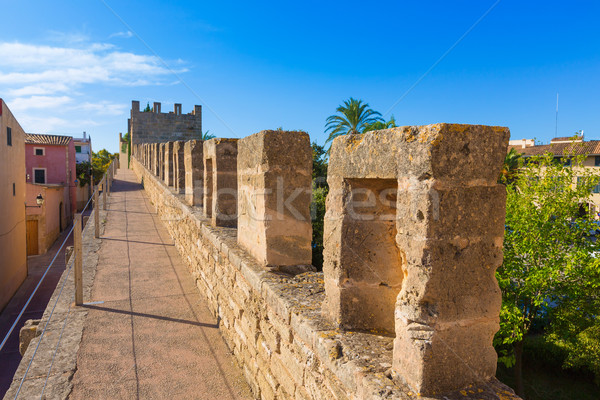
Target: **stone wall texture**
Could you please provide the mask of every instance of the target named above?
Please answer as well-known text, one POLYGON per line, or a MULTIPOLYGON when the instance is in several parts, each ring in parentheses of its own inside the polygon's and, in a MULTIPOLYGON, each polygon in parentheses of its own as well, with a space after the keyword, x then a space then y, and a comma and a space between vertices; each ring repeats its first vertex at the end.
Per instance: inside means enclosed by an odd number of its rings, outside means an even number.
MULTIPOLYGON (((429 372, 419 363, 423 356, 429 356, 451 375, 454 370, 464 370, 457 361, 450 367, 443 358, 437 358, 438 342, 422 340, 423 349, 416 348, 411 340, 407 346, 404 325, 394 331, 343 329, 323 308, 326 296, 324 274, 319 272, 285 273, 270 268, 238 242, 238 228, 215 226, 200 208, 187 205, 184 196, 167 186, 133 157, 132 166, 173 239, 176 246, 212 312, 219 318, 219 327, 228 345, 240 364, 256 398, 267 399, 415 399, 517 399, 509 388, 484 373, 459 389, 428 397, 431 386, 420 392, 412 377, 414 372, 427 382, 429 372), (397 362, 398 357, 408 358, 405 366, 397 362), (397 349, 408 352, 401 355, 397 349)), ((400 279, 402 286, 393 290, 404 293, 404 284, 411 283, 412 291, 399 299, 398 306, 390 310, 393 315, 415 310, 419 313, 428 304, 417 299, 424 292, 435 301, 445 301, 438 287, 437 273, 444 275, 455 266, 426 265, 419 269, 418 256, 423 262, 439 254, 448 255, 439 246, 440 240, 427 232, 438 232, 433 226, 438 223, 424 201, 413 218, 421 222, 418 211, 423 213, 423 223, 412 222, 408 229, 399 230, 395 222, 370 226, 385 245, 427 225, 427 231, 416 231, 426 239, 425 245, 409 250, 401 249, 405 254, 386 266, 394 272, 400 264, 404 271, 400 279), (430 290, 418 286, 420 276, 435 283, 430 290), (429 256, 428 249, 439 252, 429 256)), ((390 187, 398 192, 404 187, 398 172, 399 161, 380 165, 381 176, 361 168, 361 162, 376 166, 376 153, 362 153, 360 139, 350 137, 335 142, 332 158, 338 151, 356 149, 363 155, 354 167, 340 165, 340 169, 332 168, 333 175, 344 176, 353 167, 358 171, 356 178, 342 177, 341 184, 352 187, 371 188, 377 193, 384 193, 381 201, 375 203, 376 212, 389 213, 389 201, 404 201, 386 192, 390 187), (395 175, 384 172, 388 165, 395 175)), ((460 269, 451 283, 455 285, 468 274, 483 281, 482 288, 491 289, 490 295, 477 292, 474 296, 491 297, 474 313, 484 315, 496 307, 496 293, 489 277, 496 265, 491 255, 498 254, 492 247, 488 253, 471 253, 470 247, 478 248, 477 237, 486 245, 496 232, 481 236, 479 231, 467 231, 468 243, 458 240, 468 258, 472 254, 482 257, 470 263, 457 262, 455 267, 460 269)), ((490 145, 505 138, 502 130, 475 129, 443 125, 414 128, 414 140, 434 144, 442 134, 476 138, 470 146, 456 148, 459 152, 479 154, 476 145, 486 132, 492 135, 490 145)), ((424 175, 422 180, 444 192, 441 207, 450 214, 443 221, 447 227, 453 218, 450 211, 456 198, 452 189, 445 195, 452 179, 445 179, 448 169, 468 168, 457 159, 447 161, 447 168, 427 168, 433 180, 424 175)), ((443 332, 455 332, 446 328, 444 317, 454 318, 453 311, 460 314, 460 321, 469 321, 468 293, 439 306, 441 331, 433 320, 431 324, 433 333, 442 332, 443 340, 453 343, 443 332)), ((469 362, 483 355, 487 363, 489 343, 470 342, 462 336, 458 338, 474 345, 459 349, 462 357, 469 362)), ((474 171, 468 170, 464 175, 476 192, 488 187, 496 194, 484 171, 476 179, 474 171)), ((484 158, 477 159, 485 170, 497 160, 484 158)), ((384 131, 362 140, 376 140, 377 135, 399 136, 399 130, 388 134, 384 131)), ((415 171, 426 165, 413 156, 415 171)), ((378 148, 383 152, 397 151, 392 145, 378 148)), ((243 171, 250 166, 239 160, 239 170, 243 171)), ((246 144, 259 143, 262 139, 252 138, 246 144)), ((333 196, 331 200, 335 205, 343 200, 333 196)), ((204 159, 206 168, 207 146, 204 142, 204 159)), ((395 256, 388 247, 385 258, 395 256)), ((437 158, 436 150, 431 148, 435 160, 445 161, 437 158)), ((456 293, 456 287, 450 286, 450 293, 456 293)), ((482 333, 488 328, 484 320, 482 333)), ((248 179, 257 176, 249 172, 248 179)), ((411 195, 423 195, 420 190, 411 195)), ((449 139, 448 145, 457 144, 449 139)), ((390 279, 390 286, 397 285, 390 279)))
POLYGON ((195 106, 193 112, 188 114, 181 114, 181 104, 176 104, 173 112, 165 113, 160 113, 160 103, 154 103, 154 109, 150 112, 140 112, 140 101, 132 101, 132 107, 130 113, 129 126, 129 130, 132 140, 132 145, 146 143, 164 142, 178 140, 185 140, 202 139, 202 117, 201 106, 195 106))
POLYGON ((505 187, 497 183, 510 135, 508 128, 452 124, 437 124, 419 127, 403 127, 337 138, 332 145, 328 175, 330 189, 325 222, 324 264, 326 299, 324 310, 334 324, 347 329, 378 329, 395 334, 393 370, 417 393, 442 393, 462 387, 474 382, 493 378, 496 372, 497 356, 491 342, 499 327, 501 296, 494 272, 502 263, 505 205, 505 187))

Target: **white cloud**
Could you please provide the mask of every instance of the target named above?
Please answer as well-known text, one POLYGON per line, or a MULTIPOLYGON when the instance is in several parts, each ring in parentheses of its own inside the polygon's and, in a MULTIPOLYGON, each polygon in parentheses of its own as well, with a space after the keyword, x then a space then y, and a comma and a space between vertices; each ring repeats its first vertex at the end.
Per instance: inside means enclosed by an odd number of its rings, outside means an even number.
MULTIPOLYGON (((0 94, 16 114, 24 129, 33 132, 67 132, 74 131, 73 126, 92 126, 106 123, 106 118, 125 116, 131 104, 106 97, 106 87, 118 88, 151 85, 169 85, 172 81, 172 72, 158 57, 121 50, 109 43, 91 43, 85 35, 53 33, 53 42, 62 40, 63 45, 47 45, 16 42, 0 42, 0 94), (80 117, 85 114, 85 120, 80 117)), ((174 61, 178 73, 186 71, 181 60, 174 61)), ((132 37, 132 32, 118 32, 110 37, 132 37)), ((135 98, 133 91, 130 98, 135 98)))
POLYGON ((124 32, 117 32, 110 35, 109 38, 117 37, 124 38, 129 38, 133 37, 133 33, 131 31, 128 31, 124 32))
POLYGON ((31 96, 29 97, 20 97, 12 99, 10 105, 11 110, 16 111, 22 111, 30 109, 50 109, 55 108, 62 107, 74 100, 68 96, 31 96))

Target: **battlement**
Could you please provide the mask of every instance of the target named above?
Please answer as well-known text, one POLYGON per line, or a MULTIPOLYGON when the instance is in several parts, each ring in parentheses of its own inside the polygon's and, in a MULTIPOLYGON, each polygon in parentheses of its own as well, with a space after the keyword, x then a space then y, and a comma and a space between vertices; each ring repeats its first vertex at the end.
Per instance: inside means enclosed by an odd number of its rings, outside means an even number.
POLYGON ((324 271, 318 273, 310 264, 312 227, 310 220, 312 154, 308 135, 301 132, 263 131, 244 138, 183 141, 171 140, 162 145, 139 143, 133 147, 133 168, 152 200, 215 315, 220 318, 222 333, 241 365, 257 398, 409 399, 416 393, 423 398, 449 399, 496 398, 501 391, 503 398, 516 399, 511 390, 494 379, 497 357, 491 341, 498 328, 501 295, 493 272, 501 264, 505 206, 505 190, 496 182, 508 144, 508 128, 451 124, 435 124, 391 129, 335 138, 330 155, 324 238, 324 271))
POLYGON ((182 105, 178 103, 174 104, 173 111, 166 113, 161 112, 161 102, 154 102, 151 112, 145 112, 140 110, 140 102, 133 99, 128 124, 128 130, 131 135, 132 145, 143 143, 162 143, 171 140, 193 140, 202 138, 202 106, 196 104, 193 110, 187 114, 182 114, 182 105))

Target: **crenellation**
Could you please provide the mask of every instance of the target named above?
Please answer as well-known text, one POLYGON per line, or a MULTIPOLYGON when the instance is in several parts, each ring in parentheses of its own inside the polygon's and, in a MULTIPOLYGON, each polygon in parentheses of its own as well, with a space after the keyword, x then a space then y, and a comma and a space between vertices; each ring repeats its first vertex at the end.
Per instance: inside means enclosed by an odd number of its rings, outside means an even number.
POLYGON ((238 139, 228 139, 216 138, 203 142, 204 174, 204 212, 206 217, 211 219, 213 226, 218 226, 235 227, 237 224, 237 149, 238 139))
POLYGON ((203 203, 204 176, 203 151, 203 141, 199 140, 185 141, 184 150, 185 187, 185 198, 188 205, 202 207, 203 203))
POLYGON ((170 141, 165 143, 164 163, 164 181, 167 186, 174 186, 174 174, 173 155, 174 141, 170 141))
POLYGON ((201 106, 196 105, 190 114, 182 114, 182 105, 179 103, 174 103, 174 112, 161 113, 161 102, 154 102, 151 112, 146 112, 140 111, 140 106, 139 101, 133 100, 128 125, 128 130, 131 136, 132 145, 143 143, 158 143, 179 140, 183 141, 192 140, 202 140, 202 119, 201 106))
POLYGON ((263 131, 239 140, 238 145, 237 177, 238 195, 238 224, 237 239, 261 264, 275 267, 282 266, 306 266, 312 263, 312 228, 310 216, 310 206, 312 190, 312 153, 309 136, 303 132, 281 131, 263 131))
POLYGON ((439 124, 420 127, 404 127, 336 138, 331 148, 328 182, 330 186, 325 223, 324 273, 277 269, 272 266, 311 264, 310 200, 312 160, 309 136, 302 132, 263 131, 242 139, 174 140, 154 146, 159 164, 162 151, 164 178, 133 156, 132 169, 144 182, 144 187, 189 268, 214 315, 220 317, 219 329, 240 364, 256 398, 333 399, 411 399, 416 392, 425 400, 435 398, 476 399, 459 391, 468 386, 481 398, 492 398, 501 390, 505 399, 516 400, 510 389, 494 379, 496 357, 491 340, 498 327, 499 291, 493 274, 502 259, 504 193, 495 180, 507 146, 508 128, 439 124), (202 186, 202 203, 197 203, 196 190, 202 186), (184 188, 185 196, 176 195, 184 188))
POLYGON ((185 176, 184 153, 184 141, 174 141, 173 144, 173 155, 172 153, 173 161, 172 160, 173 171, 174 187, 176 192, 182 194, 185 192, 185 176))

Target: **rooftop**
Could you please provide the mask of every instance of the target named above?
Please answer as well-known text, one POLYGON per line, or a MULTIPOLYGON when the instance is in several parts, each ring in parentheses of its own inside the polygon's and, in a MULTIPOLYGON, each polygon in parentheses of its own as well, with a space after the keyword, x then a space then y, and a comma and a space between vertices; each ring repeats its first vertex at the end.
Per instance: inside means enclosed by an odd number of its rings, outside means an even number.
POLYGON ((592 140, 590 141, 583 141, 551 143, 551 144, 526 147, 524 148, 520 146, 509 146, 509 150, 513 147, 518 152, 525 156, 529 156, 542 155, 548 152, 558 156, 567 155, 567 156, 588 155, 600 155, 600 140, 592 140))
POLYGON ((25 133, 25 144, 33 144, 56 145, 68 145, 73 138, 69 136, 39 134, 38 134, 25 133))

